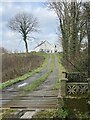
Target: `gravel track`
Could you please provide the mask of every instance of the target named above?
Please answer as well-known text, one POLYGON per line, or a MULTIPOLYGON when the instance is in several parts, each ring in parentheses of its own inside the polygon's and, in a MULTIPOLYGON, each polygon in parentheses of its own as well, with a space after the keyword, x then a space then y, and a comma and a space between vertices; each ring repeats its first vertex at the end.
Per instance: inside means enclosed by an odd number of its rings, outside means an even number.
POLYGON ((47 66, 44 70, 42 70, 38 73, 37 73, 26 80, 16 84, 12 86, 5 89, 4 89, 2 97, 3 101, 2 99, 2 107, 8 108, 9 107, 23 108, 22 107, 33 109, 44 109, 57 108, 57 100, 58 92, 60 91, 56 90, 53 90, 52 87, 55 83, 57 78, 58 72, 58 60, 56 55, 55 54, 55 59, 53 72, 49 75, 49 77, 38 87, 33 91, 29 92, 21 91, 19 93, 18 88, 18 86, 22 84, 26 83, 30 84, 31 82, 37 78, 38 78, 42 75, 46 73, 50 66, 51 60, 51 56, 49 59, 47 66))

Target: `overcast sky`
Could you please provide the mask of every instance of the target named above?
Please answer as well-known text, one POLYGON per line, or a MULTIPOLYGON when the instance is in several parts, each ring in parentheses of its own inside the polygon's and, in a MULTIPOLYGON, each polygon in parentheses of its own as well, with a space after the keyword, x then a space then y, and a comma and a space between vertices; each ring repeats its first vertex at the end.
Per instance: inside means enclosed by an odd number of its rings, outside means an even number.
MULTIPOLYGON (((6 48, 11 51, 17 51, 21 52, 25 51, 25 48, 24 43, 20 34, 15 32, 14 32, 8 28, 7 24, 8 24, 9 19, 16 15, 16 14, 24 11, 25 12, 31 13, 36 17, 37 17, 39 22, 39 26, 40 32, 38 33, 33 33, 32 36, 37 38, 36 40, 28 41, 29 45, 29 50, 33 50, 36 45, 42 41, 46 40, 53 44, 56 44, 57 40, 57 30, 58 22, 56 14, 52 11, 48 10, 48 9, 45 4, 46 3, 38 2, 14 2, 14 0, 10 0, 9 2, 4 2, 1 4, 0 5, 0 14, 2 18, 0 23, 3 23, 1 24, 0 25, 0 36, 3 36, 1 37, 0 37, 0 41, 3 41, 2 42, 2 46, 6 48)), ((1 46, 1 42, 0 42, 0 46, 1 46)))

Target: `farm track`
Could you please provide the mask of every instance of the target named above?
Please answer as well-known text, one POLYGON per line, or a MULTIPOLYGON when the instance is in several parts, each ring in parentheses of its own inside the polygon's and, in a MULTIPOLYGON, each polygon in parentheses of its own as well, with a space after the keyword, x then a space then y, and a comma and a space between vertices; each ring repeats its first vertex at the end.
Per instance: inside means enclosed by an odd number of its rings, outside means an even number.
POLYGON ((19 90, 21 89, 20 88, 24 85, 27 84, 25 85, 32 83, 32 81, 33 81, 38 78, 42 75, 46 73, 49 68, 51 61, 51 55, 48 59, 48 62, 45 68, 41 70, 37 73, 36 73, 27 79, 23 81, 16 83, 10 86, 5 88, 1 91, 0 92, 2 95, 1 97, 0 95, 0 105, 2 105, 2 106, 8 102, 12 100, 17 96, 18 96, 24 92, 19 90))
POLYGON ((35 109, 33 110, 40 109, 52 109, 57 108, 57 102, 58 90, 53 90, 52 87, 55 83, 57 78, 58 72, 58 60, 56 54, 55 56, 54 67, 53 71, 43 83, 33 91, 29 92, 28 90, 28 92, 24 91, 18 91, 18 87, 20 84, 24 84, 24 83, 28 82, 29 85, 33 80, 34 80, 42 75, 46 73, 50 66, 51 60, 52 62, 51 56, 49 59, 47 66, 44 70, 42 70, 26 80, 16 84, 3 90, 2 95, 3 93, 2 98, 2 107, 5 108, 15 108, 20 109, 18 108, 24 109, 22 108, 35 109))

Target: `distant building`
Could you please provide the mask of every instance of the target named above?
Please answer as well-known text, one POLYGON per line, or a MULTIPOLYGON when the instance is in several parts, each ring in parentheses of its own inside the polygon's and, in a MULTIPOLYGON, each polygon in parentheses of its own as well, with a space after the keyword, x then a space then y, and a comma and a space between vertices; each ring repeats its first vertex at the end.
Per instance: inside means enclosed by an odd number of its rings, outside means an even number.
POLYGON ((34 51, 38 52, 42 52, 49 53, 61 52, 61 48, 59 46, 50 44, 48 41, 43 41, 35 47, 34 51))

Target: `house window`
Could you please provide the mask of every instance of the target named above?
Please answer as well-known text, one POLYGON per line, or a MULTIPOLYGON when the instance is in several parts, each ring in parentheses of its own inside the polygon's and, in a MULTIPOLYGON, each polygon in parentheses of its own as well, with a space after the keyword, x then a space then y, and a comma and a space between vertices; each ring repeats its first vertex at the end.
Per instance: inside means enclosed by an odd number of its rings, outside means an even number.
POLYGON ((45 50, 41 49, 38 51, 42 52, 45 50))
POLYGON ((49 53, 49 50, 47 50, 47 53, 49 53))
POLYGON ((55 50, 55 53, 57 53, 57 50, 55 50))

